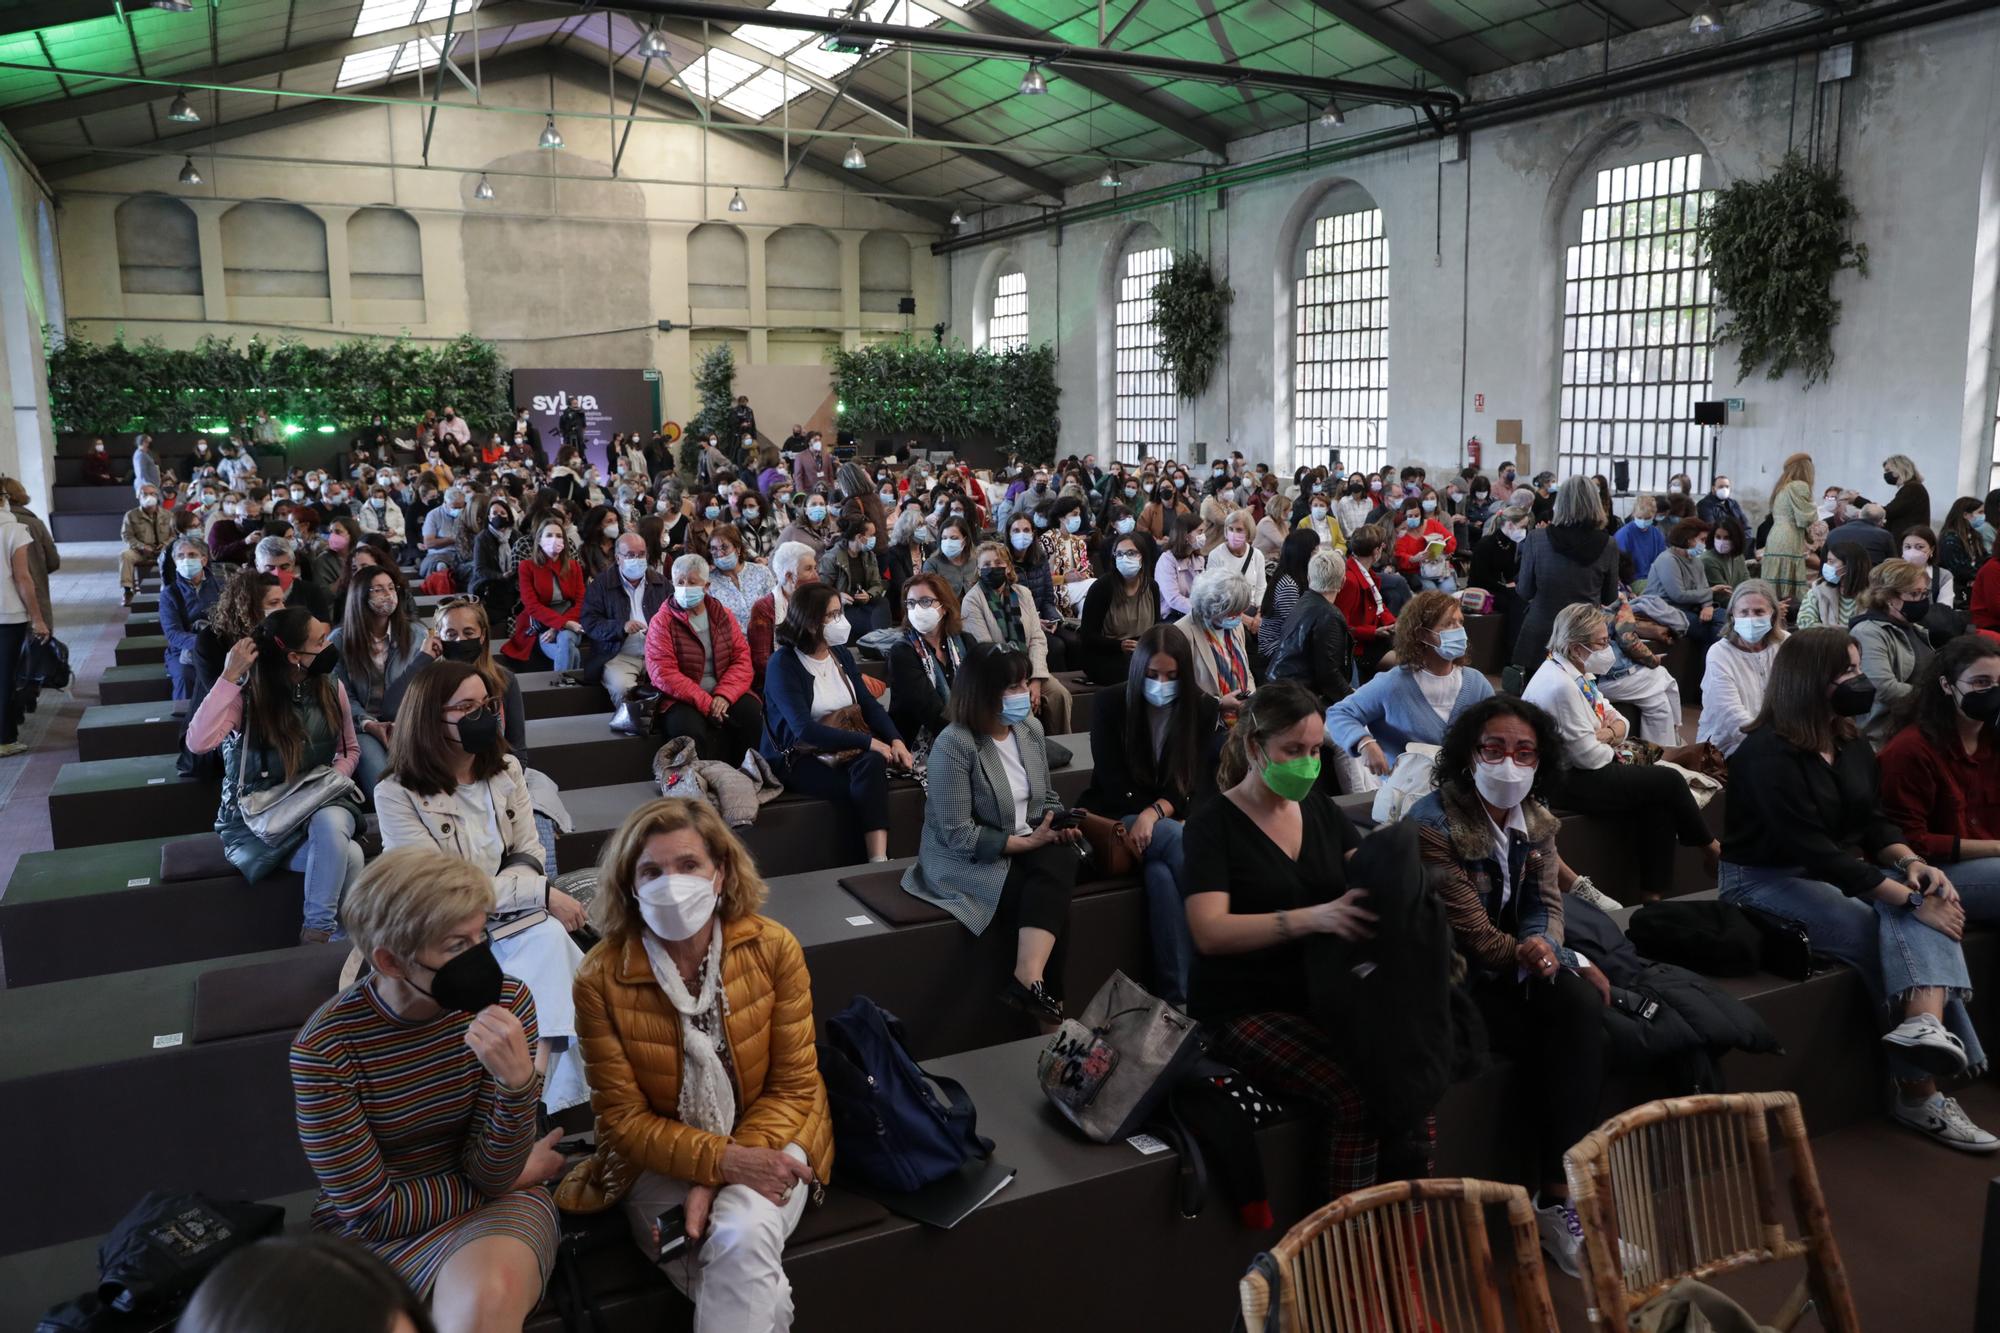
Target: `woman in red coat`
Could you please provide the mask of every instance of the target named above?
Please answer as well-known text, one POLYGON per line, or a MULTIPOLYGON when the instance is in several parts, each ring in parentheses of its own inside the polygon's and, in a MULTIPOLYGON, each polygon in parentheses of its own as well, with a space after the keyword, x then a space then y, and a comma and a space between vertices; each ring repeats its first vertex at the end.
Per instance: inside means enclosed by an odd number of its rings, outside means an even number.
POLYGON ((567 555, 564 523, 552 518, 538 528, 534 555, 517 567, 521 605, 512 636, 501 652, 509 658, 523 662, 529 660, 538 639, 555 672, 567 672, 575 666, 583 633, 578 619, 586 586, 581 564, 567 555))
POLYGON ((1396 567, 1411 583, 1425 590, 1457 591, 1448 558, 1456 551, 1456 540, 1448 526, 1434 516, 1438 502, 1433 491, 1420 496, 1410 494, 1402 503, 1394 546, 1396 567))
POLYGON ((694 737, 699 757, 740 764, 746 751, 760 746, 764 722, 760 701, 751 689, 753 676, 751 653, 747 638, 725 606, 708 595, 709 566, 701 556, 690 554, 678 557, 672 564, 673 597, 652 616, 646 632, 645 659, 649 679, 671 702, 661 718, 666 735, 694 737))

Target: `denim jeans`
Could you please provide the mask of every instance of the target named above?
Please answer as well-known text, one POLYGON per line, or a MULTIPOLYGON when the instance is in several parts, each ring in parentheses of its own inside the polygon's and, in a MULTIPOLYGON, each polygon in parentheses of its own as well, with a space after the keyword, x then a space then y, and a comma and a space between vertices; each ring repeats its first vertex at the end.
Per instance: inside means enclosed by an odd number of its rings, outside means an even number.
POLYGON ((1965 910, 1968 924, 1993 924, 2000 921, 2000 857, 1987 857, 1940 865, 1940 867, 1960 893, 1965 910))
POLYGON ((565 630, 558 632, 553 643, 538 641, 543 651, 550 661, 554 671, 560 673, 572 670, 577 663, 580 653, 580 636, 574 631, 565 630))
MULTIPOLYGON (((1148 845, 1141 857, 1141 871, 1158 997, 1178 1007, 1185 1008, 1193 955, 1193 945, 1179 883, 1183 860, 1183 825, 1181 820, 1162 818, 1155 821, 1148 845)), ((1136 816, 1128 816, 1122 821, 1129 830, 1136 821, 1136 816)))
POLYGON ((373 736, 357 730, 358 761, 354 780, 364 793, 371 797, 378 783, 390 770, 389 754, 387 748, 373 736))
POLYGON ((556 852, 556 828, 551 818, 537 811, 534 818, 539 838, 544 854, 544 874, 552 882, 558 875, 556 852))
MULTIPOLYGON (((1983 1072, 1986 1061, 1963 1000, 1971 991, 1969 973, 1960 944, 1911 916, 1906 910, 1848 896, 1830 884, 1806 877, 1801 869, 1746 866, 1724 861, 1719 868, 1720 899, 1794 919, 1804 925, 1814 952, 1856 968, 1877 1003, 1886 1006, 1913 988, 1942 987, 1951 993, 1944 1010, 1944 1023, 1964 1044, 1971 1073, 1983 1072)), ((1892 1076, 1903 1081, 1919 1081, 1929 1076, 1893 1052, 1888 1060, 1892 1076)), ((1902 1018, 1899 1005, 1890 1015, 1897 1022, 1902 1018)))
POLYGON ((326 930, 336 939, 344 937, 336 917, 344 887, 361 871, 365 855, 355 841, 356 817, 346 806, 324 806, 313 814, 306 839, 288 862, 288 868, 304 873, 303 927, 307 929, 326 930))
POLYGON ((1455 578, 1451 573, 1438 578, 1434 578, 1418 575, 1418 581, 1423 589, 1454 593, 1458 590, 1455 578))

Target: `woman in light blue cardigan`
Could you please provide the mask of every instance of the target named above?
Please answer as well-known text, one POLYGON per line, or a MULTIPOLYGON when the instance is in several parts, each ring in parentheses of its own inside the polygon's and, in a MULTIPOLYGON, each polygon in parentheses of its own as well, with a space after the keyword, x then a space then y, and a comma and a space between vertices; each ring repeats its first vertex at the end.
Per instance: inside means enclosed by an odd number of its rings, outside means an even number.
POLYGON ((1441 744, 1448 725, 1465 710, 1494 693, 1483 673, 1462 666, 1467 644, 1462 607, 1455 596, 1439 591, 1424 591, 1413 597, 1399 614, 1394 629, 1395 652, 1402 665, 1378 673, 1367 684, 1326 710, 1325 725, 1329 741, 1363 762, 1377 775, 1388 776, 1409 743, 1441 744))
POLYGON ((1029 661, 1023 653, 983 647, 967 658, 957 674, 948 706, 950 723, 934 742, 927 758, 927 796, 918 860, 901 879, 904 891, 944 909, 977 936, 998 925, 994 947, 1009 952, 1012 975, 997 998, 1049 1027, 1063 1020, 1063 976, 1069 904, 1078 868, 1076 829, 1056 830, 1052 817, 1062 804, 1051 783, 1044 733, 1029 711, 1029 661))

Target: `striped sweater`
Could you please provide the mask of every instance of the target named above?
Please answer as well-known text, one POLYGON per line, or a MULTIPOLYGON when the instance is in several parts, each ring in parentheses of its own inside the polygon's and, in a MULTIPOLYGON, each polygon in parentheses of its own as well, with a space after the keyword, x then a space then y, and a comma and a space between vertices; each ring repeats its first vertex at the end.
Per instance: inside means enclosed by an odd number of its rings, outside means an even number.
MULTIPOLYGON (((472 1238, 497 1232, 517 1235, 544 1257, 545 1273, 554 1243, 554 1205, 542 1189, 509 1192, 528 1161, 536 1136, 540 1076, 522 1091, 506 1091, 479 1063, 463 1039, 470 1017, 450 1010, 417 1022, 399 1018, 365 981, 332 998, 311 1017, 293 1044, 290 1060, 302 1146, 322 1188, 312 1224, 367 1244, 423 1292, 449 1254, 472 1238)), ((525 984, 508 977, 500 1001, 519 1017, 532 1051, 538 1037, 533 1001, 525 984)))

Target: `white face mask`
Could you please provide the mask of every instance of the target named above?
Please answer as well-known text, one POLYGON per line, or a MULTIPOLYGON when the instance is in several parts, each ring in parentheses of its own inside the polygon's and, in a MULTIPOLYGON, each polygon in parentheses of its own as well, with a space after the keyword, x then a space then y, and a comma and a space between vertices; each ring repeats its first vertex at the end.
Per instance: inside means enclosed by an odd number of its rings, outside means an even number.
POLYGON ((1920 548, 1906 547, 1902 552, 1902 558, 1907 562, 1921 567, 1926 566, 1929 558, 1928 552, 1920 548))
POLYGON ((622 577, 628 582, 637 583, 645 577, 648 569, 648 560, 643 557, 620 557, 619 566, 622 577))
POLYGON ((1536 769, 1520 767, 1511 757, 1496 764, 1490 764, 1475 758, 1473 774, 1476 788, 1483 799, 1491 805, 1503 809, 1513 809, 1526 799, 1534 783, 1536 769))
POLYGON ((634 887, 641 916, 648 928, 663 939, 671 941, 687 940, 703 928, 715 913, 718 897, 714 878, 694 875, 668 874, 644 881, 634 887))
POLYGON ((1584 661, 1582 669, 1588 674, 1600 676, 1609 671, 1614 664, 1614 654, 1608 645, 1589 654, 1584 661))
POLYGON ((850 623, 843 614, 825 624, 823 633, 825 641, 829 646, 836 647, 843 646, 848 640, 851 629, 850 623))
POLYGON ((942 620, 942 609, 934 607, 910 607, 907 612, 907 623, 919 634, 928 634, 935 630, 942 620))
POLYGON ((706 595, 705 587, 678 585, 674 589, 674 595, 678 605, 687 610, 692 610, 703 605, 706 595))

